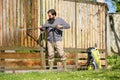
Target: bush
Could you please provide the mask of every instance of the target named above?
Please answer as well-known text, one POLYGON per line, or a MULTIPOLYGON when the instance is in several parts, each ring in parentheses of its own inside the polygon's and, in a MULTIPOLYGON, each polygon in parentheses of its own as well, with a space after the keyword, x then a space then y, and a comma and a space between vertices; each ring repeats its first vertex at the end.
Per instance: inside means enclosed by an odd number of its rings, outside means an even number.
POLYGON ((107 61, 109 66, 112 66, 112 69, 120 69, 120 56, 116 54, 115 55, 109 56, 108 55, 107 61))

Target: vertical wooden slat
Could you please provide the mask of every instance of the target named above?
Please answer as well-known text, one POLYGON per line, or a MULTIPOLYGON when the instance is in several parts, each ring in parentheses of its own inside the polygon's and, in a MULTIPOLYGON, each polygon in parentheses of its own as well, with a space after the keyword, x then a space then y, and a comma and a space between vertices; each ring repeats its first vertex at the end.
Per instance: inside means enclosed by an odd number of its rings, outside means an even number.
POLYGON ((93 18, 94 22, 94 43, 97 48, 97 43, 98 45, 97 40, 97 35, 96 37, 97 33, 97 8, 95 4, 93 10, 94 8, 94 20, 93 18))
POLYGON ((102 10, 101 15, 101 50, 103 47, 103 7, 101 5, 101 12, 102 10))
POLYGON ((81 48, 83 48, 84 44, 84 26, 85 28, 84 23, 84 4, 82 4, 82 10, 81 8, 82 14, 82 20, 81 33, 81 45, 82 43, 81 48))
POLYGON ((91 5, 91 12, 92 10, 91 17, 92 22, 91 25, 91 42, 92 42, 91 46, 94 47, 94 19, 93 21, 94 17, 94 8, 93 10, 94 5, 91 5))
POLYGON ((29 24, 30 20, 29 18, 28 20, 28 18, 30 14, 31 13, 26 11, 31 11, 29 9, 30 3, 29 5, 30 1, 31 0, 23 0, 22 3, 23 12, 22 10, 23 19, 23 23, 22 26, 25 30, 26 28, 26 30, 22 31, 22 37, 23 35, 22 40, 23 38, 22 42, 22 46, 27 47, 28 47, 27 42, 28 38, 27 31, 28 31, 27 28, 28 26, 29 28, 30 22, 29 24))
MULTIPOLYGON (((30 18, 30 15, 31 15, 30 9, 31 7, 30 6, 32 6, 30 0, 24 0, 24 17, 25 19, 24 20, 25 23, 24 24, 25 25, 24 28, 26 28, 26 29, 30 27, 31 24, 30 24, 30 20, 31 18, 30 18)), ((30 37, 27 34, 30 34, 29 30, 26 30, 24 31, 24 46, 29 47, 30 45, 29 43, 30 43, 30 37)), ((32 23, 32 22, 31 22, 32 23)))
POLYGON ((16 31, 15 29, 16 35, 16 47, 18 47, 19 43, 18 44, 19 40, 18 42, 19 35, 18 34, 20 30, 18 30, 18 0, 16 0, 16 7, 15 5, 16 9, 17 10, 13 9, 15 10, 16 18, 16 31))
MULTIPOLYGON (((72 13, 72 10, 74 10, 75 9, 75 2, 71 2, 74 7, 72 7, 72 9, 71 9, 71 15, 73 15, 71 16, 72 21, 71 21, 71 25, 73 28, 72 34, 73 34, 73 46, 75 48, 75 45, 76 47, 78 46, 76 45, 77 42, 74 41, 77 40, 77 36, 76 36, 76 39, 75 39, 75 33, 74 32, 76 31, 76 35, 77 35, 77 30, 74 29, 77 29, 77 24, 75 24, 75 21, 77 21, 75 20, 75 11, 72 13), (76 25, 76 28, 75 28, 76 25), (73 17, 72 17, 73 16, 73 17)), ((76 6, 76 9, 77 9, 77 6, 76 6)), ((76 14, 77 14, 77 11, 76 11, 76 14)), ((76 5, 78 4, 76 3, 76 5)), ((77 19, 77 18, 76 18, 77 19)), ((77 23, 77 22, 76 22, 77 23)))
MULTIPOLYGON (((38 5, 38 0, 36 0, 36 5, 35 3, 36 7, 35 5, 36 13, 35 18, 36 20, 35 23, 36 21, 35 28, 39 27, 38 26, 38 8, 37 3, 38 5)), ((38 32, 39 31, 35 30, 35 37, 36 41, 38 37, 38 32)), ((34 43, 35 41, 35 46, 37 46, 37 44, 35 40, 34 43)))
POLYGON ((13 34, 14 36, 13 25, 13 0, 11 0, 10 3, 10 46, 14 46, 14 39, 13 34))
POLYGON ((2 17, 3 13, 2 15, 3 11, 2 13, 3 9, 2 11, 3 3, 2 1, 4 0, 0 0, 0 46, 2 46, 2 38, 3 40, 2 33, 2 22, 3 24, 2 19, 2 17))
POLYGON ((10 32, 9 30, 10 26, 9 28, 10 21, 9 18, 10 14, 9 16, 10 12, 9 13, 10 10, 9 5, 10 7, 9 2, 11 1, 7 0, 6 1, 6 27, 7 25, 6 30, 6 35, 7 33, 6 37, 7 41, 7 46, 10 46, 11 43, 9 43, 10 38, 9 33, 10 32))
MULTIPOLYGON (((20 26, 18 27, 23 27, 24 29, 23 22, 23 8, 22 1, 24 0, 20 0, 20 26)), ((20 45, 21 46, 23 46, 23 31, 21 31, 20 34, 20 42, 21 40, 20 45)))
POLYGON ((3 8, 2 6, 3 10, 3 12, 4 14, 2 14, 3 18, 2 17, 3 22, 2 29, 2 36, 3 42, 3 46, 6 46, 5 41, 6 43, 5 38, 5 21, 6 17, 5 19, 5 12, 6 14, 5 9, 5 2, 6 4, 5 0, 4 0, 2 4, 3 4, 3 8))
POLYGON ((105 43, 105 11, 105 7, 101 7, 104 9, 101 10, 103 10, 102 14, 102 48, 105 49, 105 44, 104 45, 103 43, 105 43))
MULTIPOLYGON (((40 19, 41 11, 40 13, 41 10, 40 3, 41 5, 40 0, 38 0, 37 7, 38 5, 38 13, 37 11, 38 15, 38 19, 37 17, 38 21, 38 26, 42 25, 40 21, 42 21, 40 19)), ((38 28, 38 37, 40 34, 40 30, 38 28)))
POLYGON ((100 12, 101 10, 100 15, 100 30, 99 28, 100 32, 99 30, 100 40, 100 49, 102 49, 102 7, 100 5, 100 12))
MULTIPOLYGON (((81 48, 82 42, 81 43, 82 35, 81 37, 82 24, 82 9, 81 11, 82 5, 79 3, 77 3, 77 11, 76 9, 78 17, 76 17, 77 19, 77 25, 76 23, 77 27, 77 31, 76 29, 77 33, 77 48, 81 48)), ((75 23, 75 22, 74 21, 74 23, 75 23)))
POLYGON ((87 33, 88 29, 88 24, 87 26, 88 20, 87 21, 88 17, 88 4, 84 5, 86 6, 85 9, 85 48, 87 48, 87 43, 88 37, 87 33))
MULTIPOLYGON (((32 0, 32 26, 34 29, 35 25, 35 0, 32 0)), ((34 31, 30 31, 30 34, 34 35, 34 31)), ((31 38, 32 44, 32 46, 34 46, 34 42, 31 38)))
POLYGON ((14 0, 13 3, 13 12, 14 24, 13 22, 14 28, 14 46, 18 45, 17 44, 17 43, 16 40, 17 42, 16 37, 17 39, 16 32, 17 32, 16 25, 16 0, 14 0))
MULTIPOLYGON (((20 27, 20 0, 17 0, 17 28, 19 29, 20 27)), ((21 31, 21 30, 18 30, 17 34, 18 38, 17 40, 18 44, 18 46, 22 46, 20 44, 21 42, 21 38, 20 40, 21 36, 21 33, 20 35, 21 31)))
MULTIPOLYGON (((64 11, 64 17, 63 17, 66 22, 67 18, 67 12, 66 14, 67 10, 67 6, 66 1, 62 4, 66 5, 64 7, 65 11, 64 9, 65 13, 64 11)), ((68 38, 67 34, 68 30, 65 30, 65 39, 66 43, 66 47, 67 49, 69 45, 68 42, 69 42, 67 36, 68 38)), ((62 2, 63 2, 63 1, 62 0, 62 2)), ((61 6, 62 8, 62 5, 61 6)), ((60 12, 61 12, 61 11, 60 10, 60 12)), ((61 17, 62 17, 62 16, 61 15, 61 17)))
POLYGON ((10 46, 8 45, 9 43, 9 26, 8 28, 9 21, 9 17, 8 19, 9 15, 9 5, 8 7, 9 3, 8 0, 6 0, 4 5, 5 7, 5 14, 4 12, 5 16, 4 22, 5 20, 4 29, 5 27, 4 31, 5 30, 4 34, 5 32, 5 36, 6 46, 10 46))
POLYGON ((88 4, 86 4, 86 9, 85 7, 86 12, 85 10, 86 16, 85 14, 86 18, 85 17, 86 21, 86 26, 85 24, 86 28, 85 33, 86 34, 86 38, 84 39, 86 39, 85 44, 86 42, 85 47, 86 48, 88 48, 88 42, 87 44, 88 40, 88 17, 89 19, 88 14, 88 4))
POLYGON ((98 45, 97 44, 98 48, 100 47, 99 38, 99 23, 100 19, 99 21, 100 16, 99 18, 100 14, 100 10, 98 5, 98 9, 97 22, 97 37, 98 41, 97 39, 98 45))
POLYGON ((87 43, 87 48, 90 47, 90 40, 91 42, 90 38, 89 33, 90 35, 90 28, 89 30, 90 22, 90 4, 88 4, 88 13, 87 11, 88 15, 88 19, 86 20, 88 20, 87 25, 87 37, 88 35, 87 40, 88 38, 87 43))

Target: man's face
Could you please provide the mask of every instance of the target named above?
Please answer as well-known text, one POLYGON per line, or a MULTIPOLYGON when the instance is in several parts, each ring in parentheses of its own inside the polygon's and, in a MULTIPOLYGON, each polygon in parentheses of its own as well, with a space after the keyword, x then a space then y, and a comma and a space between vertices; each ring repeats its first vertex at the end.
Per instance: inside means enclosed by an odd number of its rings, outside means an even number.
POLYGON ((53 15, 50 13, 48 13, 48 17, 51 18, 55 18, 55 15, 53 15))

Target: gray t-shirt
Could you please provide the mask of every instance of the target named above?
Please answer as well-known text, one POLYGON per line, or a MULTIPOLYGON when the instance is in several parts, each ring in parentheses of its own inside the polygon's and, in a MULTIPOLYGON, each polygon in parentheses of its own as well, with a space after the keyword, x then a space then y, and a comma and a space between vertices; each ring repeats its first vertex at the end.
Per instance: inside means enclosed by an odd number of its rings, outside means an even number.
POLYGON ((54 22, 52 23, 54 24, 50 24, 48 21, 48 19, 42 27, 42 30, 48 29, 47 30, 48 33, 47 40, 51 42, 62 41, 62 37, 63 29, 69 29, 70 28, 69 24, 65 22, 62 18, 56 18, 54 22), (57 25, 62 25, 62 28, 61 29, 57 29, 57 27, 56 29, 57 25))

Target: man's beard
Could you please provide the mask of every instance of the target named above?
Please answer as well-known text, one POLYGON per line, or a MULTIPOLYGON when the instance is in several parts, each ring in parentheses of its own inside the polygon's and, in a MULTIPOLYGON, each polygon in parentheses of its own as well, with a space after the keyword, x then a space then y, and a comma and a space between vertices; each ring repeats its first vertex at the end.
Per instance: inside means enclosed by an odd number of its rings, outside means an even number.
POLYGON ((53 24, 55 20, 55 18, 49 18, 48 20, 49 24, 53 24))

